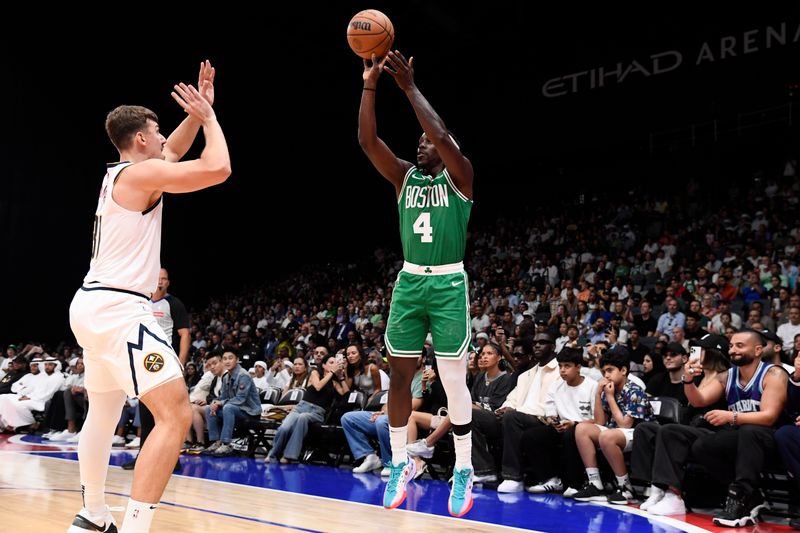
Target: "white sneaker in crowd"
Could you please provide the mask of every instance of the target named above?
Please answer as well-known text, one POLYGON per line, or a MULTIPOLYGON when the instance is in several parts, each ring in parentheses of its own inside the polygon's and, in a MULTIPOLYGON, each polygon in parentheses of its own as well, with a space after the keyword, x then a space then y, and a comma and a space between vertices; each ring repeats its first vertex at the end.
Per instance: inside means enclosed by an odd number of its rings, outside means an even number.
POLYGON ((141 440, 140 437, 137 437, 125 445, 126 448, 132 449, 139 448, 141 444, 141 440))
POLYGON ((650 486, 650 494, 648 498, 640 505, 640 509, 646 511, 653 506, 662 500, 665 495, 665 491, 661 488, 654 486, 650 486))
POLYGON ((553 477, 543 482, 526 488, 527 492, 534 493, 561 492, 564 490, 562 480, 558 477, 553 477))
POLYGON ((664 516, 667 515, 672 515, 685 514, 686 510, 684 502, 681 497, 680 497, 671 491, 666 491, 664 497, 657 503, 649 507, 646 511, 652 514, 664 516))
POLYGON ((365 473, 370 472, 374 470, 382 468, 382 463, 380 459, 377 455, 373 453, 366 456, 362 463, 357 467, 353 468, 353 473, 365 473))

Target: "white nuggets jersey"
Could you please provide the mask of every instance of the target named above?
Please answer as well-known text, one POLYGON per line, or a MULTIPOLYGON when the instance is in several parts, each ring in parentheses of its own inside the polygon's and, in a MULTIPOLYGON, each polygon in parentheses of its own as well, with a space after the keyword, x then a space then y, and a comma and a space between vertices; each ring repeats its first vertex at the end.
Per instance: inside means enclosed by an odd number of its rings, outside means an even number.
POLYGON ((113 200, 113 191, 116 180, 121 171, 133 163, 127 162, 109 164, 101 189, 95 216, 91 259, 89 272, 84 279, 84 283, 96 283, 104 286, 123 289, 136 292, 148 297, 157 289, 160 266, 160 253, 163 198, 159 198, 155 205, 142 212, 128 211, 113 200))

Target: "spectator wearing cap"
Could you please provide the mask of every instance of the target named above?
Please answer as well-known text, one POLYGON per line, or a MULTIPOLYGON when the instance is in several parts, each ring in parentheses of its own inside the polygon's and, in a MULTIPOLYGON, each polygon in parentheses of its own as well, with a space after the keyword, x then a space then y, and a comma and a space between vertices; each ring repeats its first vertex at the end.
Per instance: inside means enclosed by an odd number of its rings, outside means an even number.
POLYGON ((612 344, 616 343, 624 345, 628 343, 629 334, 622 326, 623 316, 620 314, 612 314, 609 321, 609 340, 612 344))
POLYGON ((788 353, 793 349, 794 341, 793 341, 796 335, 800 334, 800 307, 796 306, 791 306, 788 311, 788 322, 779 326, 776 333, 783 341, 783 349, 788 353))
POLYGON ((16 356, 9 364, 4 374, 0 380, 0 395, 5 394, 10 394, 15 391, 12 387, 24 376, 28 373, 28 367, 26 359, 22 356, 16 356))
POLYGON ((685 315, 679 310, 678 301, 674 298, 670 298, 666 301, 667 311, 659 317, 656 330, 657 333, 662 333, 671 337, 674 328, 679 327, 683 328, 685 325, 685 315))
MULTIPOLYGON (((685 513, 685 506, 681 494, 685 464, 690 455, 698 462, 707 467, 715 478, 730 483, 725 507, 713 519, 715 526, 738 527, 754 523, 754 517, 763 505, 763 497, 758 489, 760 474, 768 457, 776 453, 773 425, 777 422, 786 400, 788 376, 784 370, 762 362, 761 357, 765 342, 760 333, 752 330, 744 330, 733 335, 729 351, 733 367, 718 374, 703 387, 698 386, 695 377, 704 370, 704 363, 692 361, 685 366, 683 377, 686 396, 691 406, 703 408, 724 400, 728 409, 714 409, 705 413, 703 426, 667 425, 660 431, 653 466, 651 496, 643 505, 650 513, 664 515, 685 513), (733 426, 733 430, 721 430, 733 426)), ((695 342, 703 348, 723 351, 729 346, 721 336, 710 335, 695 342)))
MULTIPOLYGON (((669 451, 664 448, 684 434, 693 435, 698 427, 714 427, 706 424, 703 416, 705 412, 715 409, 724 409, 727 405, 723 399, 715 404, 697 409, 688 404, 679 423, 662 426, 654 422, 639 424, 634 433, 634 446, 631 456, 631 477, 651 486, 651 498, 642 504, 642 508, 654 514, 665 514, 680 507, 672 505, 677 502, 671 497, 658 507, 654 507, 663 497, 667 487, 661 480, 672 476, 666 463, 669 451), (684 427, 679 424, 689 424, 684 427)), ((705 338, 692 341, 692 345, 701 347, 700 361, 703 375, 694 377, 698 389, 703 390, 716 380, 719 373, 726 371, 730 366, 727 354, 728 346, 727 338, 706 334, 705 338)), ((681 457, 679 449, 675 457, 681 457)), ((683 453, 689 453, 687 446, 683 453)))
POLYGON ((670 342, 667 345, 663 355, 663 361, 666 372, 656 376, 648 381, 646 391, 651 396, 666 396, 675 398, 679 400, 682 406, 686 406, 688 402, 684 392, 681 380, 684 366, 688 359, 688 355, 684 347, 680 344, 676 342, 670 342))
POLYGON ((795 370, 793 362, 790 364, 790 359, 789 352, 783 350, 783 341, 778 335, 762 327, 756 330, 764 337, 766 344, 762 353, 762 361, 773 364, 777 366, 781 366, 786 370, 789 375, 793 374, 795 370))

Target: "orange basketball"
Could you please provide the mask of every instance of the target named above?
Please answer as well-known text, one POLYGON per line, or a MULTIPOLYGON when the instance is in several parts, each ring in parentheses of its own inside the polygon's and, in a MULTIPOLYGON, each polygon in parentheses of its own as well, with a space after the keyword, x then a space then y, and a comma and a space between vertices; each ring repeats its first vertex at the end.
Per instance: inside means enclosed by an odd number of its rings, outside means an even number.
POLYGON ((394 38, 394 28, 388 17, 381 12, 373 9, 367 9, 358 13, 350 20, 347 30, 347 37, 350 48, 359 56, 366 59, 370 59, 373 53, 379 58, 385 56, 391 48, 394 38))

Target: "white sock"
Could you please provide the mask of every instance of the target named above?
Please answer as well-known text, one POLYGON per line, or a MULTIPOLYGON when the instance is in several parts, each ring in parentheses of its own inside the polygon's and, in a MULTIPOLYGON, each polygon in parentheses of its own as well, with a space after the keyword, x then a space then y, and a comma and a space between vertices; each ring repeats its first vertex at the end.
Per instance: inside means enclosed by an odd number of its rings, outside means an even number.
POLYGON ((120 533, 148 533, 153 518, 154 512, 158 504, 141 502, 131 499, 129 501, 120 533))
POLYGON ((390 442, 392 453, 392 462, 395 466, 404 464, 407 462, 408 458, 406 450, 407 436, 407 425, 400 427, 395 427, 389 426, 390 436, 390 442))
POLYGON ((627 488, 631 486, 628 473, 622 476, 617 476, 615 475, 617 482, 619 488, 627 488))
POLYGON ((463 435, 453 435, 455 455, 455 468, 460 469, 472 469, 471 456, 471 445, 472 447, 471 431, 463 435))
POLYGON ((603 485, 600 477, 599 468, 585 468, 589 482, 593 484, 598 490, 603 490, 603 485))
POLYGON ((90 406, 83 428, 83 435, 78 444, 78 450, 80 474, 84 506, 91 515, 104 516, 106 512, 105 491, 105 484, 113 437, 122 407, 125 403, 126 395, 122 390, 103 393, 87 392, 90 406))

